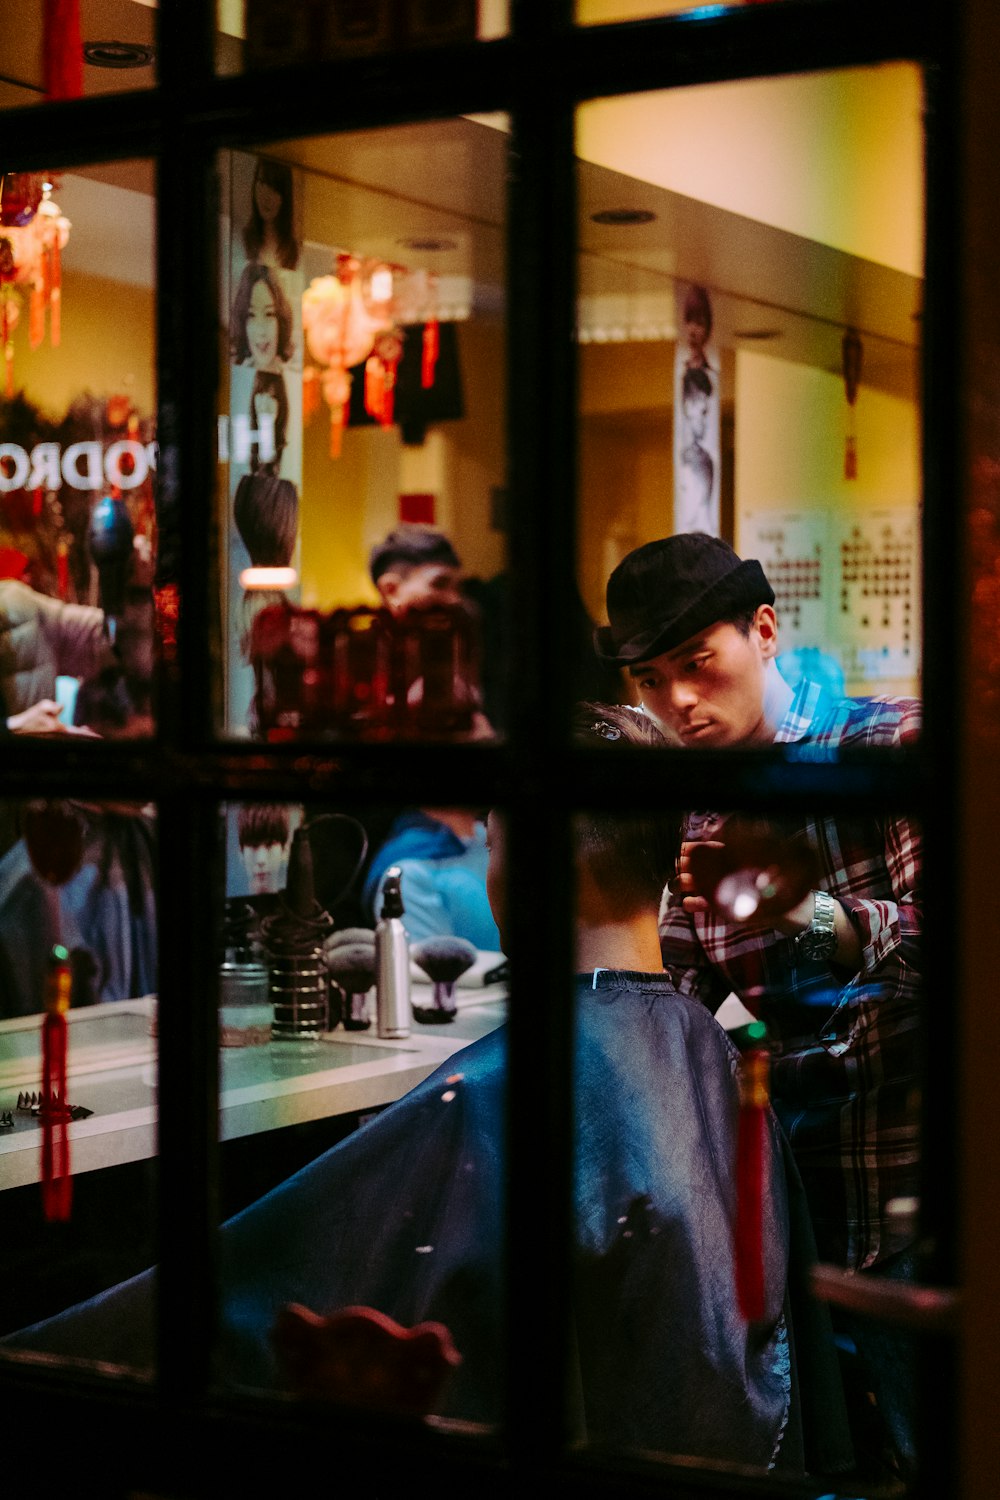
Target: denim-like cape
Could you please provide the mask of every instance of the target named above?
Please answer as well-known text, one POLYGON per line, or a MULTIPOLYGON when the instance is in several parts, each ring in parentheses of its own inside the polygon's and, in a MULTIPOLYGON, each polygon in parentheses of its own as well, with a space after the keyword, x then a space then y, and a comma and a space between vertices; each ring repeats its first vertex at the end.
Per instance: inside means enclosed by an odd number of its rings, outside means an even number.
MULTIPOLYGON (((773 1116, 768 1121, 764 1243, 767 1314, 748 1327, 736 1307, 733 1241, 738 1104, 735 1050, 723 1029, 701 1005, 676 994, 665 976, 599 970, 578 980, 574 1035, 575 1205, 573 1408, 580 1439, 616 1448, 649 1450, 786 1470, 838 1471, 851 1461, 835 1358, 825 1313, 801 1294, 811 1246, 798 1183, 773 1116)), ((242 1387, 282 1388, 268 1333, 280 1306, 295 1301, 323 1314, 354 1303, 374 1306, 407 1326, 431 1319, 446 1324, 462 1357, 439 1406, 440 1415, 491 1423, 502 1420, 504 1188, 506 1039, 503 1027, 455 1055, 420 1086, 225 1224, 220 1232, 221 1316, 216 1368, 221 1381, 242 1387)), ((143 1369, 152 1367, 155 1269, 4 1340, 5 1345, 143 1369)))

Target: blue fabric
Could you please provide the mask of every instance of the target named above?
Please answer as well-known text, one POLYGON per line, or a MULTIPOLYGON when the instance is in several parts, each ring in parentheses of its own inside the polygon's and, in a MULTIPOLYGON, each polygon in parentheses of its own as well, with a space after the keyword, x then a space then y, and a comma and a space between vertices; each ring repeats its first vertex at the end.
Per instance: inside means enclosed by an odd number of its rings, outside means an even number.
POLYGON ((128 839, 127 859, 132 868, 132 879, 122 862, 122 849, 106 848, 102 822, 97 823, 87 845, 81 867, 61 888, 49 887, 33 869, 23 838, 0 857, 0 1018, 41 1012, 52 945, 62 943, 71 953, 82 949, 93 961, 93 997, 96 1002, 116 1001, 154 992, 157 984, 157 927, 153 872, 154 852, 152 827, 142 818, 119 820, 119 832, 128 839))
MULTIPOLYGON (((665 977, 599 971, 578 980, 575 1037, 575 1307, 579 1436, 616 1447, 640 1448, 800 1472, 804 1466, 800 1370, 794 1371, 788 1317, 789 1207, 778 1127, 771 1117, 764 1243, 768 1307, 764 1322, 748 1328, 736 1310, 732 1246, 737 1118, 736 1055, 724 1031, 703 1007, 676 994, 665 977)), ((225 1383, 268 1388, 282 1384, 267 1337, 279 1307, 294 1300, 322 1313, 358 1302, 376 1307, 407 1325, 431 1318, 446 1323, 463 1358, 446 1392, 443 1415, 497 1423, 501 1412, 506 1036, 503 1028, 454 1056, 418 1088, 225 1225, 220 1233, 221 1315, 217 1373, 225 1383)), ((10 1345, 149 1369, 152 1360, 154 1271, 4 1341, 10 1345)), ((844 1459, 838 1391, 830 1388, 812 1402, 826 1424, 825 1467, 844 1459)))
POLYGON ((487 860, 484 829, 478 824, 473 839, 465 841, 443 824, 416 810, 400 815, 392 825, 386 839, 373 858, 364 885, 363 898, 366 909, 373 922, 379 914, 384 877, 390 866, 397 865, 402 870, 403 923, 411 943, 432 936, 461 936, 482 951, 500 951, 499 934, 488 903, 485 884, 487 860))

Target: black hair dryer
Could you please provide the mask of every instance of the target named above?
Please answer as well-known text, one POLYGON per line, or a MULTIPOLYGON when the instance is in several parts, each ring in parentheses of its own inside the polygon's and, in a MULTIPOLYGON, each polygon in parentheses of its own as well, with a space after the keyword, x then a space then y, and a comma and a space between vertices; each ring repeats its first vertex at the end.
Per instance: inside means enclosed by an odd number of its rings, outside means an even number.
POLYGON ((106 616, 116 619, 122 614, 133 548, 134 531, 125 502, 121 497, 108 494, 98 499, 91 512, 88 530, 88 541, 90 554, 98 570, 100 604, 106 616))

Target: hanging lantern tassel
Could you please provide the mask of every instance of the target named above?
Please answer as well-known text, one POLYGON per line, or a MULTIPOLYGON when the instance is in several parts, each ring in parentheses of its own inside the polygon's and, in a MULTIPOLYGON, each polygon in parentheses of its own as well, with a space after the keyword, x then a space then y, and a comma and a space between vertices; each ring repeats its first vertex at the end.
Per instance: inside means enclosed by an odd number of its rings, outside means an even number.
POLYGON ((384 425, 385 382, 385 371, 381 359, 374 352, 366 359, 364 381, 364 403, 366 412, 382 425, 384 425))
POLYGON ((49 265, 48 272, 49 294, 50 341, 51 347, 58 347, 61 339, 61 255, 59 242, 57 237, 49 249, 49 265))
POLYGON ((729 1034, 741 1050, 738 1079, 740 1100, 737 1149, 736 1208, 734 1239, 736 1292, 740 1313, 748 1323, 762 1320, 765 1314, 765 1294, 763 1248, 763 1202, 767 1189, 765 1148, 768 1124, 770 1057, 766 1043, 767 1029, 761 1021, 755 1021, 729 1034))
POLYGON ((14 397, 14 385, 13 366, 14 352, 13 343, 10 337, 11 329, 11 321, 9 315, 9 304, 5 296, 0 292, 0 340, 2 340, 5 368, 5 395, 8 400, 14 397))
POLYGON ((842 340, 842 363, 845 392, 848 404, 848 429, 846 441, 844 476, 847 480, 857 479, 857 458, 855 434, 855 408, 860 380, 863 354, 861 341, 855 329, 847 329, 842 340))
POLYGON ((61 945, 55 945, 50 957, 42 1035, 43 1072, 40 1104, 38 1114, 42 1130, 41 1160, 43 1213, 47 1222, 62 1222, 69 1220, 72 1200, 72 1178, 70 1174, 67 1091, 67 1030, 66 1013, 70 1005, 71 975, 68 951, 61 945))
POLYGON ((433 318, 424 325, 422 349, 421 384, 423 389, 429 389, 433 387, 439 350, 439 325, 437 319, 433 318))

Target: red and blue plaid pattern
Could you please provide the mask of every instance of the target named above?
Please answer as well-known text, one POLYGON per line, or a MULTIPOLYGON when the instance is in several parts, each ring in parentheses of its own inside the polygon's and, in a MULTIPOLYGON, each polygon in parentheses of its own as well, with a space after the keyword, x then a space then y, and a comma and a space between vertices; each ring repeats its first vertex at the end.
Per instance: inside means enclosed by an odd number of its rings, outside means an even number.
MULTIPOLYGON (((776 832, 808 840, 817 854, 821 872, 818 884, 840 902, 861 938, 861 970, 853 975, 798 957, 792 940, 773 931, 725 922, 709 914, 686 914, 674 898, 666 899, 660 921, 664 964, 678 988, 716 1010, 730 991, 767 1022, 774 1044, 772 1084, 776 1110, 791 1142, 809 1199, 821 1257, 847 1267, 866 1268, 905 1247, 908 1234, 886 1207, 893 1199, 917 1193, 921 982, 921 829, 908 817, 836 815, 775 820, 776 832)), ((912 746, 920 732, 920 703, 911 699, 830 699, 815 683, 802 683, 775 741, 795 745, 802 758, 836 760, 845 746, 912 746)), ((685 820, 685 839, 723 838, 727 814, 694 813, 685 820)))

